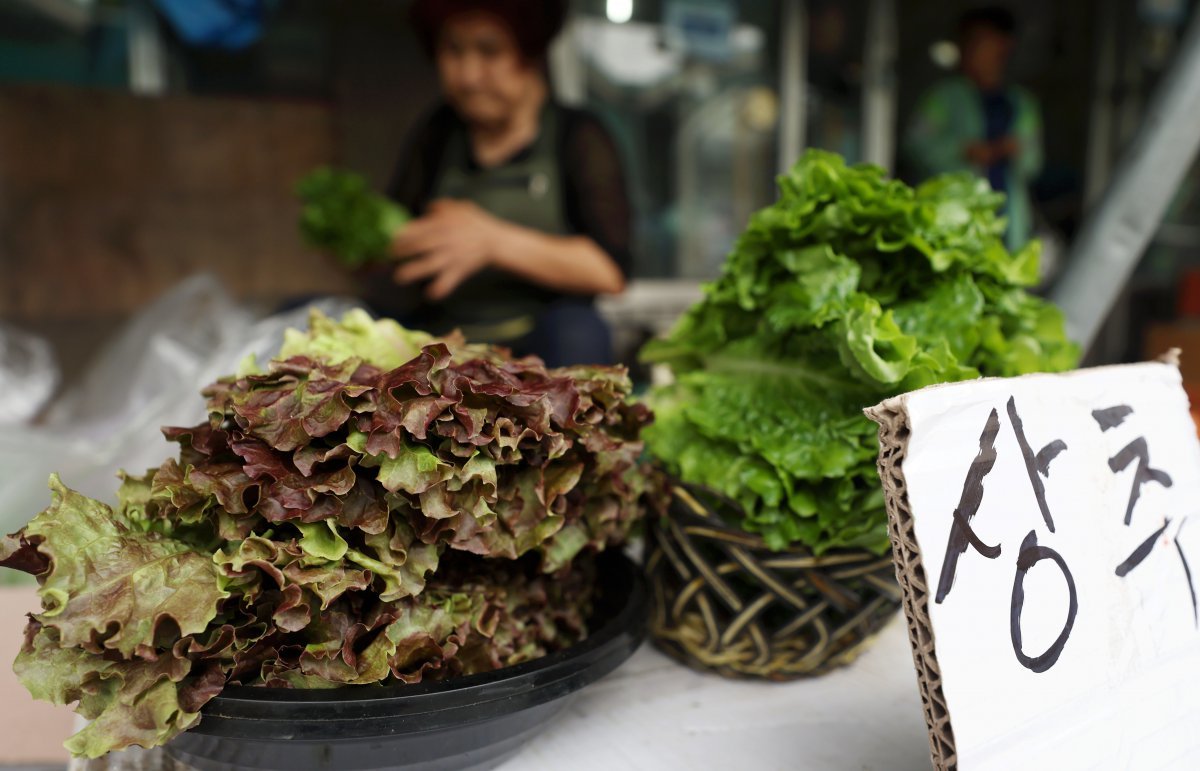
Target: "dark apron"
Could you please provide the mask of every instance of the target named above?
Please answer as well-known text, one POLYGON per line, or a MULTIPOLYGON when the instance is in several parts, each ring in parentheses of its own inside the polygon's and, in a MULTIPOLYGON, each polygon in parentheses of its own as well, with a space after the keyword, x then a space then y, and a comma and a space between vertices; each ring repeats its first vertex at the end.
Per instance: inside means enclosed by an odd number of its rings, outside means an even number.
MULTIPOLYGON (((542 112, 539 135, 523 158, 492 168, 470 168, 467 131, 459 131, 449 139, 433 197, 472 201, 497 218, 552 235, 569 234, 563 203, 562 179, 557 160, 560 127, 557 110, 548 105, 542 112)), ((458 326, 470 340, 494 343, 511 343, 529 334, 534 329, 536 317, 561 295, 494 268, 486 268, 463 282, 437 309, 430 325, 440 331, 458 326)))

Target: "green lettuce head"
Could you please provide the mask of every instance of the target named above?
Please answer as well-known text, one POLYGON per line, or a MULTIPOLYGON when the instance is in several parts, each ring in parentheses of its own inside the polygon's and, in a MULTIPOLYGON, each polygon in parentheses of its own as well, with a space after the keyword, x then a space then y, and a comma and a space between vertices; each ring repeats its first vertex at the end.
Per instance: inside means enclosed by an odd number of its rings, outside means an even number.
POLYGON ((658 417, 645 436, 650 450, 682 481, 712 488, 735 500, 743 511, 737 524, 761 535, 772 548, 800 545, 818 552, 849 546, 884 553, 888 547, 884 502, 875 470, 876 430, 860 411, 886 397, 939 382, 1071 369, 1080 352, 1065 336, 1061 312, 1024 289, 1036 282, 1039 246, 1034 242, 1012 255, 1003 245, 1004 220, 995 213, 1003 199, 981 180, 965 175, 943 176, 912 188, 872 166, 849 166, 837 155, 813 149, 779 180, 779 200, 751 217, 718 278, 665 339, 650 342, 641 353, 646 361, 670 365, 675 382, 654 390, 649 399, 658 417))

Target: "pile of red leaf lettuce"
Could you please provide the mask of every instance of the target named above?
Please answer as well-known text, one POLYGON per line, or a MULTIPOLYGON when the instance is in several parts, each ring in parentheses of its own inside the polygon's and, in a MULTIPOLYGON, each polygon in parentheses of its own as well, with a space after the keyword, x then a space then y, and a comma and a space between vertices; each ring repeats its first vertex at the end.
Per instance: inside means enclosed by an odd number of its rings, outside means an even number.
POLYGON ((939 177, 913 189, 872 166, 847 166, 837 154, 811 150, 779 181, 779 201, 753 215, 718 277, 665 340, 651 342, 643 351, 643 359, 670 365, 675 381, 650 395, 657 419, 646 435, 649 451, 681 480, 716 490, 737 502, 744 512, 737 524, 761 535, 773 549, 802 544, 818 553, 837 547, 864 548, 884 554, 888 548, 884 502, 876 470, 876 428, 861 412, 884 398, 938 382, 1071 369, 1079 352, 1065 337, 1061 312, 1023 289, 1036 282, 1039 251, 1036 242, 1011 255, 1002 242, 1004 223, 996 212, 1004 197, 969 175, 939 177))
POLYGON ((77 755, 95 757, 115 748, 160 745, 198 721, 200 708, 228 683, 310 688, 434 679, 508 666, 569 645, 584 637, 592 584, 588 554, 622 543, 637 519, 650 482, 637 464, 648 409, 625 401, 631 384, 621 368, 547 369, 535 359, 513 360, 500 351, 437 339, 353 311, 340 323, 314 314, 310 334, 290 334, 278 359, 206 388, 210 420, 194 427, 163 429, 180 454, 140 477, 124 476, 115 509, 74 492, 52 477, 52 505, 19 532, 0 541, 0 564, 37 575, 43 612, 32 615, 15 669, 33 696, 61 704, 73 702, 92 723, 66 745, 77 755))

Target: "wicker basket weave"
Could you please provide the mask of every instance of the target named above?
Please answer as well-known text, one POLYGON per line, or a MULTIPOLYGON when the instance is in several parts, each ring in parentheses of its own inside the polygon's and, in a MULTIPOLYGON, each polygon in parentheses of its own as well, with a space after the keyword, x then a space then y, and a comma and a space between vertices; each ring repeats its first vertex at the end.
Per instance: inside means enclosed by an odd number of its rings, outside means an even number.
POLYGON ((688 665, 728 676, 785 680, 819 674, 852 661, 896 613, 902 600, 891 558, 854 550, 833 551, 818 557, 804 548, 772 552, 758 536, 726 526, 716 511, 737 505, 709 492, 676 483, 667 515, 650 522, 646 567, 652 590, 651 632, 658 647, 688 665))

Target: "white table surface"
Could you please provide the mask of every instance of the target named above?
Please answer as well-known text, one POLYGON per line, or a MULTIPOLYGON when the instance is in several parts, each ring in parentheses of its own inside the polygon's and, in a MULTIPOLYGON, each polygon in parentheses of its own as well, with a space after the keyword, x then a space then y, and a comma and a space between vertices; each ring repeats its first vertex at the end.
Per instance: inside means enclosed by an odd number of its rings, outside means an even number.
POLYGON ((501 771, 589 771, 734 769, 744 771, 783 769, 913 771, 931 768, 926 730, 904 620, 898 615, 854 664, 820 677, 786 683, 735 681, 686 669, 647 644, 615 672, 581 692, 569 707, 516 755, 500 767, 501 771))
MULTIPOLYGON (((930 768, 926 731, 905 626, 899 614, 855 663, 820 677, 786 683, 735 681, 685 668, 646 644, 618 670, 576 695, 570 705, 499 771, 655 771, 725 769, 740 771, 812 769, 816 771, 916 771, 930 768)), ((54 746, 54 759, 63 754, 59 744, 70 729, 70 711, 41 704, 61 721, 42 721, 38 728, 13 726, 10 715, 0 730, 8 743, 18 736, 54 746)), ((15 683, 5 697, 13 713, 26 713, 36 721, 35 706, 15 683)), ((0 751, 0 763, 52 759, 30 749, 26 755, 0 751)), ((18 639, 10 630, 4 637, 18 639)))

